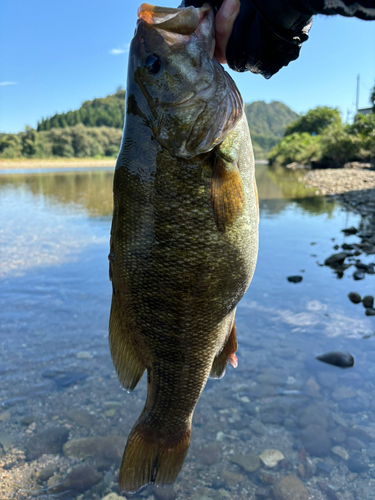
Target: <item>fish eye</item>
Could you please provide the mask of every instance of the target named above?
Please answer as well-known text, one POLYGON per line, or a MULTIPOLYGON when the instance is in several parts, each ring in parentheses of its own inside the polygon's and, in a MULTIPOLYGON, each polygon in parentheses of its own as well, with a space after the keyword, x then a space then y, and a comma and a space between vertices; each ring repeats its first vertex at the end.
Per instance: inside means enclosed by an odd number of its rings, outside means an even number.
POLYGON ((146 59, 144 65, 148 72, 152 74, 155 74, 159 72, 161 67, 161 60, 159 56, 157 54, 153 53, 154 54, 149 54, 146 59))

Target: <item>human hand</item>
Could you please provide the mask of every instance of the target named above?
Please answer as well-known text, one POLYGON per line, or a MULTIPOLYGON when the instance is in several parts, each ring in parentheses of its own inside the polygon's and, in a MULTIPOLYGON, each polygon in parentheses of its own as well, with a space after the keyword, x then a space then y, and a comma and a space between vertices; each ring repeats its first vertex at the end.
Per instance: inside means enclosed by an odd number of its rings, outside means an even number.
POLYGON ((240 0, 224 0, 216 15, 215 21, 216 37, 215 55, 220 63, 223 64, 227 62, 225 54, 228 41, 232 32, 234 22, 240 11, 240 0))

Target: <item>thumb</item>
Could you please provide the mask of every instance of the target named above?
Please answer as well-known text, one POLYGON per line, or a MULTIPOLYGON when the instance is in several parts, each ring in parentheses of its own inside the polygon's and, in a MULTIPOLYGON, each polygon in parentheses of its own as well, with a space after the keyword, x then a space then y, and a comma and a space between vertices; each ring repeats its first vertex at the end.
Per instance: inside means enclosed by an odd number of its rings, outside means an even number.
POLYGON ((216 37, 216 41, 215 54, 219 62, 223 64, 226 63, 226 59, 225 55, 226 47, 232 31, 234 22, 240 11, 240 0, 224 0, 224 1, 217 14, 215 19, 216 37))

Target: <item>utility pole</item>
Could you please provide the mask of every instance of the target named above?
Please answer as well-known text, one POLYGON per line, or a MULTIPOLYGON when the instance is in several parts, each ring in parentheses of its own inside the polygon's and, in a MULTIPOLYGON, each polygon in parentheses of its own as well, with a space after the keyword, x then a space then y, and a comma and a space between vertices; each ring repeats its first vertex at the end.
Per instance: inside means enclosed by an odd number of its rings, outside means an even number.
POLYGON ((356 100, 356 114, 358 113, 359 105, 359 97, 360 81, 360 74, 358 74, 357 77, 357 83, 356 100))

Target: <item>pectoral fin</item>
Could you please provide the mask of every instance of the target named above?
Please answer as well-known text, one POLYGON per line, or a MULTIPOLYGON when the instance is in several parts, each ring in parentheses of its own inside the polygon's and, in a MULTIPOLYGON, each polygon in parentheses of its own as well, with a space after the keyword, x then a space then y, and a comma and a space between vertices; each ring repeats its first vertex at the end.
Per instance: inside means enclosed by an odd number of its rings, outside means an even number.
POLYGON ((243 184, 236 162, 231 163, 225 160, 222 156, 218 156, 213 169, 211 181, 211 200, 215 222, 219 231, 225 231, 238 217, 243 211, 245 203, 245 198, 243 184))
POLYGON ((138 356, 133 344, 130 330, 123 317, 118 298, 113 294, 109 325, 109 341, 111 354, 114 365, 120 382, 126 390, 131 391, 135 388, 142 376, 145 368, 138 356))

